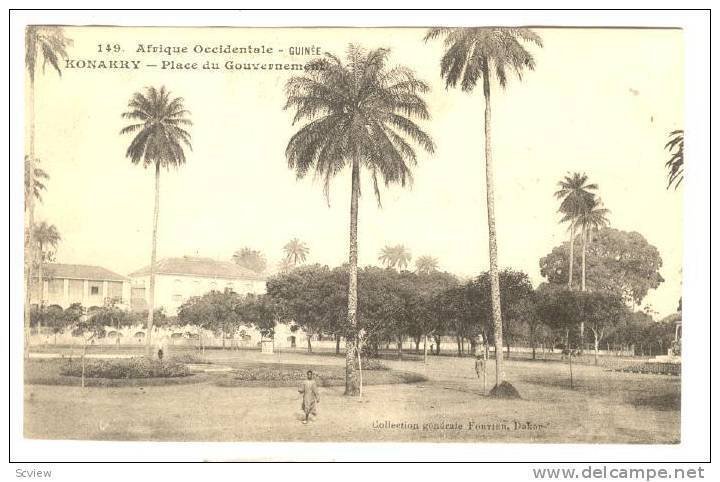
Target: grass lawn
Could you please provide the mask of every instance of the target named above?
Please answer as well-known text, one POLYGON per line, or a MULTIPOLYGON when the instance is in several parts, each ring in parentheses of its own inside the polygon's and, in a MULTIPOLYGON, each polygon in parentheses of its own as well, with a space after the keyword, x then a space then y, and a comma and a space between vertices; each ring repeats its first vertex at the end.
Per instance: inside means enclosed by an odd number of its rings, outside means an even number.
MULTIPOLYGON (((390 369, 375 374, 412 373, 428 378, 425 382, 366 385, 362 399, 343 397, 343 387, 332 384, 320 388, 319 416, 308 425, 301 424, 300 397, 293 383, 283 387, 223 385, 217 381, 232 374, 208 374, 207 380, 192 384, 155 386, 148 383, 122 387, 51 386, 27 383, 25 387, 25 436, 30 438, 118 440, 197 441, 435 441, 614 443, 679 443, 680 431, 680 377, 613 372, 592 366, 574 365, 574 389, 570 390, 567 364, 510 360, 506 365, 507 378, 518 388, 523 400, 496 400, 483 395, 482 382, 475 377, 473 360, 431 356, 427 366, 417 361, 383 361, 390 369)), ((256 351, 218 351, 207 354, 213 363, 239 367, 263 364, 279 369, 300 366, 334 374, 342 373, 344 358, 297 353, 264 355, 256 351)), ((488 391, 492 386, 494 364, 488 364, 488 391)), ((365 372, 366 379, 374 373, 365 372)))

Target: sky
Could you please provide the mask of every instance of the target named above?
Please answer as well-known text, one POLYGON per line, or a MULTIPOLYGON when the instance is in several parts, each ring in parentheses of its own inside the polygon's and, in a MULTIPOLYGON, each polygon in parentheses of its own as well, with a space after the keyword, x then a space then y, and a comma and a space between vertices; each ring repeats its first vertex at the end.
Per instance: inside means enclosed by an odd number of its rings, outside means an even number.
MULTIPOLYGON (((96 264, 125 275, 149 264, 152 229, 154 171, 131 164, 124 154, 132 137, 118 134, 127 121, 120 118, 131 95, 147 86, 164 86, 183 98, 192 118, 192 148, 182 169, 161 172, 158 257, 196 255, 229 260, 234 251, 245 246, 263 250, 272 266, 280 260, 285 242, 297 236, 310 247, 308 261, 337 266, 348 259, 350 176, 344 172, 332 182, 329 207, 319 182, 310 177, 299 180, 288 167, 284 152, 289 138, 299 127, 292 125, 292 113, 284 110, 284 86, 292 71, 168 70, 144 66, 170 60, 193 62, 236 60, 246 62, 306 62, 311 56, 289 56, 289 47, 313 47, 342 56, 348 44, 391 48, 390 64, 407 66, 432 87, 426 98, 432 119, 420 123, 436 142, 435 154, 419 153, 413 186, 384 188, 379 209, 366 176, 359 211, 359 265, 378 264, 378 252, 387 244, 404 244, 415 258, 426 254, 439 258, 440 268, 467 277, 488 269, 482 93, 446 89, 439 70, 442 42, 423 43, 424 29, 408 28, 269 29, 265 28, 138 28, 72 27, 65 30, 74 43, 67 51, 71 60, 140 60, 144 67, 136 71, 63 69, 61 78, 49 70, 36 80, 36 153, 50 178, 35 220, 55 223, 63 238, 56 254, 57 262, 96 264), (274 47, 274 54, 193 54, 193 47, 225 45, 274 47), (136 52, 139 45, 187 46, 191 53, 171 56, 136 52), (120 44, 120 53, 98 53, 98 44, 120 44)), ((666 190, 667 133, 683 126, 683 39, 681 30, 587 29, 534 29, 543 38, 544 48, 531 47, 537 66, 519 81, 512 76, 505 90, 493 85, 492 147, 496 171, 496 212, 500 266, 527 271, 535 285, 542 281, 538 260, 568 238, 567 226, 559 224, 558 202, 553 196, 559 179, 569 172, 584 172, 597 184, 613 228, 641 233, 662 254, 664 283, 643 300, 662 316, 674 311, 681 293, 682 243, 682 189, 666 190)))

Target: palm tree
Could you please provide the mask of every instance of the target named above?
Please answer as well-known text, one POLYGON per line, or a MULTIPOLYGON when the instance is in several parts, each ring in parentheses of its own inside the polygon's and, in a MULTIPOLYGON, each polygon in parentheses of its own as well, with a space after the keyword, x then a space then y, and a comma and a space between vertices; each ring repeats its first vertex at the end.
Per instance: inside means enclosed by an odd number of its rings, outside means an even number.
POLYGON ((669 135, 669 140, 665 146, 665 147, 672 155, 665 165, 668 170, 668 181, 667 190, 674 182, 676 190, 684 177, 684 130, 674 130, 669 135))
POLYGON ((186 117, 191 113, 184 108, 184 101, 182 97, 171 98, 171 94, 164 86, 159 89, 148 87, 144 93, 134 92, 128 103, 128 111, 122 114, 122 118, 139 121, 126 126, 120 131, 120 135, 136 133, 125 154, 134 165, 142 164, 144 168, 155 166, 155 181, 152 243, 150 269, 146 346, 148 354, 150 354, 153 323, 156 254, 159 207, 159 186, 161 166, 169 170, 172 167, 178 168, 186 163, 184 145, 191 149, 191 135, 183 128, 193 123, 186 117))
POLYGON ((232 256, 233 262, 238 265, 257 273, 264 273, 267 267, 267 261, 264 254, 260 251, 249 247, 243 247, 243 248, 234 252, 232 256))
POLYGON ((610 212, 610 210, 603 207, 601 198, 593 196, 588 201, 583 211, 579 213, 576 223, 580 226, 582 239, 582 257, 581 286, 581 291, 586 291, 586 252, 587 246, 592 240, 592 234, 600 229, 609 225, 609 221, 607 217, 610 212))
POLYGON ((294 269, 296 267, 295 266, 288 258, 284 257, 277 264, 277 270, 281 273, 287 273, 294 269))
POLYGON ((346 62, 327 52, 324 58, 311 61, 304 75, 292 77, 286 84, 287 101, 285 109, 295 109, 294 124, 303 120, 309 121, 291 137, 286 149, 287 164, 302 179, 311 169, 323 180, 325 196, 329 204, 329 187, 332 178, 347 166, 351 171, 349 254, 348 320, 349 335, 346 345, 346 395, 358 395, 358 385, 354 366, 357 347, 357 225, 361 166, 369 174, 377 201, 380 207, 379 177, 388 185, 394 183, 404 186, 412 180, 411 167, 417 164, 417 157, 411 141, 430 153, 434 152, 434 142, 412 119, 429 119, 427 107, 421 95, 430 90, 425 83, 417 79, 412 71, 404 67, 387 67, 389 50, 383 48, 367 51, 357 45, 349 45, 346 62))
POLYGON ((420 256, 416 261, 416 269, 418 273, 423 274, 429 274, 438 270, 439 263, 437 258, 432 256, 420 256))
POLYGON ((497 255, 496 226, 494 195, 494 167, 492 159, 491 124, 491 85, 490 78, 492 74, 501 87, 506 88, 508 72, 514 72, 521 81, 524 69, 534 70, 535 60, 525 47, 526 42, 542 47, 542 39, 530 29, 497 27, 489 28, 430 28, 425 37, 425 41, 444 37, 445 52, 441 60, 441 75, 446 81, 446 87, 455 87, 459 83, 462 90, 466 92, 473 91, 481 77, 485 104, 484 121, 486 184, 490 281, 496 355, 496 386, 504 381, 504 373, 502 369, 502 323, 497 255))
MULTIPOLYGON (((575 219, 575 224, 579 225, 581 229, 582 246, 581 265, 581 291, 586 291, 586 255, 587 245, 591 242, 593 233, 610 224, 607 215, 611 212, 602 206, 602 201, 596 196, 591 194, 583 204, 575 219)), ((584 350, 584 320, 580 321, 580 342, 581 350, 584 350)))
POLYGON ((285 253, 285 259, 291 263, 293 267, 306 261, 309 249, 305 243, 297 238, 294 238, 285 245, 283 249, 285 253))
POLYGON ((61 237, 55 225, 49 225, 44 221, 35 226, 33 235, 36 243, 37 253, 36 252, 37 259, 38 273, 39 299, 38 306, 42 314, 44 299, 43 264, 46 260, 51 261, 52 251, 57 248, 58 243, 61 241, 61 237), (51 250, 46 252, 46 248, 51 248, 51 250))
MULTIPOLYGON (((59 27, 28 25, 25 31, 25 64, 29 77, 28 100, 28 118, 27 125, 29 129, 25 171, 26 175, 26 193, 28 187, 34 192, 37 185, 33 182, 28 182, 27 175, 32 174, 37 177, 35 165, 35 84, 36 66, 38 62, 38 55, 42 56, 42 67, 43 73, 47 64, 54 68, 61 77, 61 71, 59 65, 60 58, 68 58, 66 47, 72 45, 72 41, 64 36, 63 30, 59 27)), ((32 250, 34 246, 33 236, 34 218, 34 206, 35 196, 25 196, 25 223, 26 237, 24 249, 25 269, 25 304, 24 308, 25 330, 24 356, 27 358, 29 351, 30 321, 30 286, 32 275, 32 250)))
POLYGON ((576 173, 566 175, 563 179, 558 182, 559 190, 554 193, 554 196, 562 201, 558 211, 564 215, 560 222, 570 222, 569 270, 568 277, 568 289, 572 289, 574 258, 574 241, 575 241, 578 218, 588 207, 594 196, 594 192, 598 189, 598 184, 588 184, 588 176, 584 173, 576 173))
POLYGON ((393 246, 386 245, 381 251, 378 260, 387 267, 401 270, 407 267, 412 258, 411 253, 401 244, 393 246))
POLYGON ((29 156, 25 156, 25 205, 27 206, 35 200, 42 202, 42 191, 46 190, 45 182, 49 179, 48 173, 36 165, 40 162, 39 158, 35 160, 34 168, 29 156), (35 197, 31 202, 30 197, 35 197))

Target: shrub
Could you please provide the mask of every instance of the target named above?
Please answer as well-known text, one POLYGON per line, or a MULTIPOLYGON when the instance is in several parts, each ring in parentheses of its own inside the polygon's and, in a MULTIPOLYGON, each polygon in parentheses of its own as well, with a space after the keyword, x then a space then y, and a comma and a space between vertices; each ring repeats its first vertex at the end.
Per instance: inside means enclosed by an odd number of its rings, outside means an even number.
MULTIPOLYGON (((307 379, 307 371, 304 367, 294 368, 289 368, 285 367, 279 368, 272 368, 265 366, 260 367, 246 367, 235 369, 233 373, 235 379, 246 381, 281 381, 285 382, 292 381, 301 381, 307 379)), ((336 378, 341 378, 345 375, 338 373, 331 373, 329 370, 324 373, 315 372, 315 377, 322 386, 322 380, 336 378)))
MULTIPOLYGON (((136 378, 161 378, 184 377, 190 374, 185 365, 171 360, 162 362, 144 357, 135 357, 130 359, 94 360, 85 362, 85 378, 125 379, 136 378)), ((82 360, 72 360, 59 370, 61 375, 78 377, 82 375, 82 360)))
POLYGON ((191 353, 185 353, 183 354, 173 355, 169 357, 169 362, 181 364, 209 364, 212 363, 203 358, 195 354, 191 353))
MULTIPOLYGON (((377 359, 362 359, 362 371, 385 370, 389 369, 377 359)), ((355 367, 357 370, 358 366, 357 360, 355 360, 355 367)))

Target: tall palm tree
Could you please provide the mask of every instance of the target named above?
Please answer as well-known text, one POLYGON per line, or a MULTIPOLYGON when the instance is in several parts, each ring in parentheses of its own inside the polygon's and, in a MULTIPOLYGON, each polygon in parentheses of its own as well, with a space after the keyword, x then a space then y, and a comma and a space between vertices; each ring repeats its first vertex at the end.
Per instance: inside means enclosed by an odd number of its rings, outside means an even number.
POLYGON ((508 73, 515 73, 521 81, 524 69, 534 70, 535 60, 525 47, 526 42, 542 48, 542 39, 530 29, 520 28, 492 27, 494 28, 432 28, 426 34, 425 41, 444 37, 445 52, 441 60, 441 76, 445 79, 447 88, 459 85, 464 92, 472 92, 481 78, 485 104, 484 121, 486 184, 490 283, 496 354, 496 386, 505 381, 502 366, 502 319, 497 261, 496 221, 494 198, 494 166, 492 158, 491 125, 491 74, 502 88, 506 87, 508 73))
MULTIPOLYGON (((607 215, 611 212, 602 206, 602 202, 599 197, 591 194, 580 207, 580 211, 576 215, 574 220, 575 224, 580 226, 582 243, 581 266, 581 291, 586 291, 586 255, 587 245, 591 242, 593 233, 610 224, 607 215)), ((584 349, 584 320, 580 320, 580 342, 581 350, 584 349)))
POLYGON ((142 164, 144 168, 155 166, 155 180, 152 243, 150 269, 146 346, 148 355, 150 354, 153 323, 157 233, 159 209, 159 185, 161 168, 180 167, 186 163, 184 145, 192 150, 190 133, 183 127, 193 124, 188 117, 190 112, 184 108, 184 100, 180 97, 171 98, 170 92, 163 86, 159 89, 152 87, 146 88, 144 93, 134 92, 128 103, 128 111, 122 114, 122 118, 138 121, 125 127, 120 131, 120 135, 136 133, 125 153, 134 165, 142 164))
POLYGON ((576 236, 576 230, 579 216, 585 211, 594 197, 594 193, 598 188, 597 184, 588 183, 588 176, 584 173, 575 172, 567 175, 558 182, 559 190, 554 193, 554 196, 561 201, 558 211, 563 214, 562 223, 566 222, 570 223, 569 269, 568 278, 568 289, 572 289, 573 281, 574 259, 574 244, 576 236))
POLYGON ((416 269, 418 273, 423 274, 429 274, 433 272, 438 270, 439 263, 437 257, 427 256, 420 256, 416 261, 416 269))
MULTIPOLYGON (((44 71, 47 64, 54 68, 61 77, 61 70, 59 66, 60 59, 68 57, 66 48, 72 44, 72 40, 65 37, 61 27, 29 25, 25 31, 25 64, 29 79, 28 88, 28 144, 25 169, 26 177, 26 186, 35 191, 34 182, 28 183, 27 174, 36 174, 35 135, 35 78, 39 56, 42 58, 42 71, 44 71)), ((30 286, 32 275, 32 251, 34 247, 33 233, 35 196, 25 196, 25 206, 26 238, 24 247, 25 271, 25 283, 24 324, 25 332, 24 355, 27 359, 29 352, 30 320, 30 286)))
POLYGON ((292 77, 286 84, 287 101, 285 108, 295 110, 294 123, 305 120, 309 121, 291 137, 286 149, 288 165, 300 179, 312 170, 323 180, 325 196, 329 204, 329 188, 332 177, 347 167, 351 171, 349 257, 348 320, 349 336, 346 342, 346 395, 358 395, 358 384, 354 366, 357 347, 357 260, 358 254, 357 229, 361 166, 369 174, 379 207, 381 205, 379 185, 380 178, 388 185, 394 183, 404 186, 412 180, 411 167, 418 163, 413 142, 431 154, 434 150, 433 140, 415 123, 414 119, 428 120, 429 115, 426 104, 421 95, 430 90, 425 83, 417 79, 412 71, 404 67, 388 67, 389 50, 381 48, 367 51, 357 45, 349 45, 345 62, 336 56, 328 53, 323 58, 312 61, 304 75, 292 77))
POLYGON ((581 291, 586 291, 586 252, 587 246, 592 240, 593 233, 609 225, 609 221, 607 217, 610 213, 609 209, 604 208, 601 199, 598 197, 594 196, 589 199, 582 212, 580 212, 576 222, 580 226, 582 239, 582 250, 581 291))
POLYGON ((669 140, 665 146, 665 147, 672 155, 665 165, 668 170, 668 181, 667 190, 674 182, 676 190, 684 178, 684 130, 674 130, 669 135, 669 140))
POLYGON ((305 243, 297 238, 292 238, 283 248, 285 255, 285 259, 291 263, 293 267, 306 261, 309 249, 305 243))
POLYGON ((58 243, 61 241, 61 237, 55 225, 50 225, 44 221, 34 227, 34 240, 36 243, 37 254, 36 252, 38 271, 39 300, 38 305, 42 314, 44 299, 43 264, 47 259, 49 262, 53 252, 57 247, 58 243))
POLYGON ((392 246, 386 245, 381 251, 378 260, 386 266, 386 267, 401 270, 407 268, 412 258, 411 254, 404 245, 400 244, 392 246))

